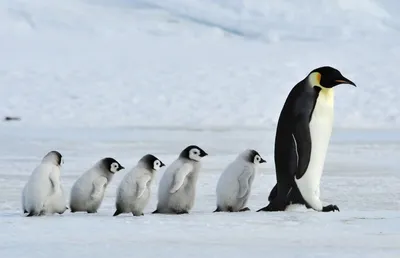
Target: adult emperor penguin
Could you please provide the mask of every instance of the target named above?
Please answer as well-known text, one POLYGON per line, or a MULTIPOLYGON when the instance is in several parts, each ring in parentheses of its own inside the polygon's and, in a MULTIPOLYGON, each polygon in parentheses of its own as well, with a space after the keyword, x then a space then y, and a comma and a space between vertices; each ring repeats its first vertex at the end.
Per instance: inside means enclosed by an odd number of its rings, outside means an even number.
POLYGON ((140 216, 144 215, 143 211, 145 207, 148 203, 150 198, 151 192, 151 184, 154 178, 156 171, 166 165, 159 159, 151 154, 147 154, 141 158, 135 167, 131 169, 131 171, 125 175, 117 189, 116 210, 113 216, 116 216, 122 213, 131 213, 135 216, 140 216))
POLYGON ((218 181, 216 190, 217 198, 217 208, 215 212, 225 211, 230 212, 248 211, 250 210, 246 205, 250 195, 252 185, 258 165, 266 162, 256 150, 248 149, 239 154, 237 158, 233 162, 229 164, 221 175, 218 181))
POLYGON ((353 82, 346 78, 336 69, 325 65, 310 72, 307 77, 294 86, 287 98, 280 115, 276 132, 274 155, 277 183, 269 195, 269 205, 258 211, 284 211, 289 204, 303 204, 317 211, 327 212, 339 210, 336 205, 323 206, 319 196, 320 180, 322 175, 326 154, 330 139, 332 129, 334 113, 334 87, 341 84, 348 84, 356 86, 353 82))
POLYGON ((74 184, 71 190, 70 197, 70 206, 71 212, 77 212, 81 211, 89 213, 96 213, 101 204, 103 200, 105 191, 108 185, 112 179, 113 175, 124 168, 120 163, 113 158, 109 157, 106 157, 97 162, 94 166, 87 171, 80 177, 77 180, 74 184))
POLYGON ((189 213, 194 204, 198 174, 201 168, 201 164, 200 162, 202 158, 208 155, 203 149, 195 145, 190 145, 183 150, 175 161, 167 168, 162 177, 159 184, 157 209, 152 213, 182 214, 189 213))
POLYGON ((57 151, 51 151, 46 154, 39 165, 35 168, 23 189, 22 200, 22 204, 23 212, 29 214, 26 216, 38 216, 57 213, 63 214, 67 208, 66 205, 66 200, 64 194, 64 190, 61 184, 60 175, 60 169, 63 162, 62 155, 57 151))

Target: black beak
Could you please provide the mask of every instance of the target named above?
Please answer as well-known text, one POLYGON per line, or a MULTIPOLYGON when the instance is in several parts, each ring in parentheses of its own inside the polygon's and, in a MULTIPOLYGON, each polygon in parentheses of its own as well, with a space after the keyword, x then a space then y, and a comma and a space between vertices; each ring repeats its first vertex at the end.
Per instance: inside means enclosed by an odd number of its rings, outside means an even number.
POLYGON ((208 153, 204 152, 206 151, 201 150, 200 157, 203 157, 208 155, 208 153))
POLYGON ((121 164, 119 170, 125 169, 125 166, 124 168, 121 164))
POLYGON ((160 163, 160 167, 164 167, 166 165, 164 163, 160 161, 161 165, 160 163))
POLYGON ((260 163, 266 163, 267 161, 262 158, 261 157, 260 163))
POLYGON ((336 83, 341 84, 349 84, 355 86, 353 87, 357 87, 355 83, 348 79, 343 76, 340 78, 335 80, 336 83))

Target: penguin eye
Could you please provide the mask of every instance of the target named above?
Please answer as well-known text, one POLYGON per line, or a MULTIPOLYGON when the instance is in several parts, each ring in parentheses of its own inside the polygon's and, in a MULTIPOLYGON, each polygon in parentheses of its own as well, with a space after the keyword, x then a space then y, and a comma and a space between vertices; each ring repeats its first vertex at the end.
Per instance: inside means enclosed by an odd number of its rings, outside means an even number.
POLYGON ((260 161, 260 157, 258 156, 256 156, 256 161, 260 161))
POLYGON ((198 151, 197 150, 193 150, 193 154, 196 155, 198 155, 198 151))

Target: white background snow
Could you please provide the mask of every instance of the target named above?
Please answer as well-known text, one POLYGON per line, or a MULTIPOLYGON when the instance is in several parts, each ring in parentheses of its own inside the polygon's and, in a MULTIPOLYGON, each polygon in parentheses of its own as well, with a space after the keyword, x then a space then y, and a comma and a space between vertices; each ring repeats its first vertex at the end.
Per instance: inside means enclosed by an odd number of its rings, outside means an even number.
POLYGON ((21 116, 21 122, 0 123, 0 257, 168 257, 354 257, 400 257, 400 178, 399 174, 400 140, 399 68, 400 62, 400 3, 395 0, 270 0, 266 1, 248 0, 71 0, 67 1, 35 0, 0 0, 0 116, 21 116), (108 189, 98 214, 66 214, 26 219, 21 213, 21 190, 32 170, 49 150, 58 149, 65 157, 62 178, 67 194, 77 177, 102 157, 113 156, 129 169, 145 153, 153 153, 169 165, 188 144, 198 144, 211 154, 203 162, 204 168, 199 178, 195 207, 191 214, 179 216, 151 215, 156 205, 157 183, 163 172, 159 171, 153 190, 153 196, 144 216, 136 219, 129 214, 113 218, 115 190, 126 170, 116 175, 108 189), (273 156, 275 126, 284 101, 291 88, 311 70, 322 65, 332 65, 357 84, 357 88, 344 85, 336 88, 335 125, 321 184, 321 196, 325 203, 337 204, 342 212, 324 214, 299 208, 277 213, 258 213, 254 211, 267 204, 267 197, 275 179, 273 156), (219 175, 227 164, 244 148, 256 148, 269 162, 261 167, 253 186, 253 194, 249 202, 250 212, 238 214, 212 214, 215 207, 215 188, 219 175))

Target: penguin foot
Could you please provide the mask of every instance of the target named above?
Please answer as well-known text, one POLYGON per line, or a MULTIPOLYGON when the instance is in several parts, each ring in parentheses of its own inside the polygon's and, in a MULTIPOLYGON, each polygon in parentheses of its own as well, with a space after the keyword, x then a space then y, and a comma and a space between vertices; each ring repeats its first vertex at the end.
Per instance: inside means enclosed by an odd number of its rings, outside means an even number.
POLYGON ((339 206, 334 205, 330 204, 332 205, 328 205, 324 207, 323 206, 322 212, 329 212, 333 211, 333 212, 337 211, 340 212, 339 208, 337 207, 339 206))
POLYGON ((29 212, 26 217, 30 217, 35 216, 37 215, 33 212, 29 212))
POLYGON ((24 210, 24 214, 28 213, 28 211, 24 210))
POLYGON ((90 210, 86 212, 90 214, 97 213, 97 211, 90 210))
POLYGON ((114 214, 113 215, 113 216, 117 216, 122 213, 120 210, 116 210, 114 214))
POLYGON ((180 215, 184 214, 188 214, 189 212, 185 210, 182 210, 178 211, 174 211, 175 214, 180 215))
POLYGON ((222 209, 219 207, 218 206, 214 212, 213 210, 214 214, 216 212, 222 212, 222 209))
POLYGON ((141 214, 135 213, 132 212, 132 215, 135 216, 144 216, 144 213, 139 213, 141 214))
POLYGON ((247 207, 245 207, 239 210, 239 212, 242 212, 249 211, 251 210, 247 207))

